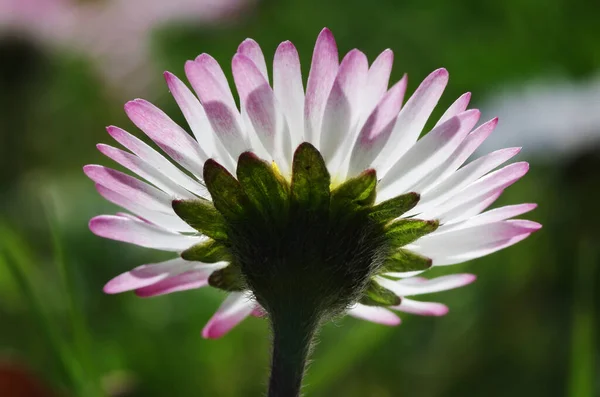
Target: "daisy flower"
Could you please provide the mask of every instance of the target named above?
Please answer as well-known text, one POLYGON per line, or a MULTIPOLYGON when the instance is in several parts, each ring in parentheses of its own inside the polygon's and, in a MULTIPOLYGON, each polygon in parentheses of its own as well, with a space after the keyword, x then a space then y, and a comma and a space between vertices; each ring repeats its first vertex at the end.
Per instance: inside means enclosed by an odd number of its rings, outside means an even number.
POLYGON ((92 218, 89 229, 99 236, 174 253, 173 260, 140 266, 109 281, 104 290, 109 294, 133 290, 142 298, 211 285, 229 294, 202 332, 205 338, 219 338, 249 315, 268 316, 274 332, 273 367, 269 395, 297 395, 312 337, 321 323, 345 313, 366 320, 389 325, 400 324, 399 312, 430 316, 446 315, 446 305, 419 300, 415 296, 462 287, 476 280, 471 274, 456 274, 428 279, 418 276, 432 267, 451 265, 487 255, 521 241, 540 228, 538 222, 510 219, 534 209, 536 204, 522 204, 485 211, 505 189, 527 173, 528 163, 518 162, 496 169, 519 152, 519 148, 502 149, 463 164, 496 127, 497 118, 478 125, 480 111, 468 108, 469 92, 457 99, 423 138, 419 138, 449 79, 446 69, 438 69, 428 76, 405 103, 407 76, 388 88, 394 54, 387 49, 370 64, 361 50, 351 50, 340 62, 333 34, 324 28, 317 40, 305 89, 298 54, 291 42, 282 42, 275 52, 271 85, 264 56, 256 41, 245 39, 233 57, 232 69, 240 105, 239 109, 221 67, 206 53, 185 64, 185 73, 196 95, 172 73, 165 72, 166 82, 193 133, 194 138, 159 109, 141 98, 125 104, 126 114, 169 158, 119 127, 108 127, 108 133, 128 151, 101 144, 98 150, 142 179, 95 164, 83 168, 101 195, 129 212, 92 218))

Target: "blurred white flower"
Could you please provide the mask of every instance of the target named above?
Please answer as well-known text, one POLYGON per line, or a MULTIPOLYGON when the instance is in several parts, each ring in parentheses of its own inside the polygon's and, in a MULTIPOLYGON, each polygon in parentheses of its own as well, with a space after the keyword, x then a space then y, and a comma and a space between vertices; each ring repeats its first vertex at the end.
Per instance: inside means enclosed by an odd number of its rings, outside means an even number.
POLYGON ((491 114, 498 115, 500 121, 496 131, 479 148, 481 154, 508 146, 522 146, 525 156, 541 160, 554 161, 558 158, 567 158, 593 145, 600 145, 600 75, 586 80, 575 82, 564 80, 538 81, 512 87, 490 98, 482 104, 483 114, 491 114))
POLYGON ((152 29, 172 23, 193 25, 199 23, 206 24, 220 22, 233 17, 239 13, 240 9, 253 0, 126 0, 92 1, 85 2, 74 0, 0 0, 0 37, 13 34, 24 35, 38 41, 63 49, 87 54, 105 78, 124 89, 138 92, 148 88, 156 71, 152 67, 149 55, 150 49, 149 36, 152 29))

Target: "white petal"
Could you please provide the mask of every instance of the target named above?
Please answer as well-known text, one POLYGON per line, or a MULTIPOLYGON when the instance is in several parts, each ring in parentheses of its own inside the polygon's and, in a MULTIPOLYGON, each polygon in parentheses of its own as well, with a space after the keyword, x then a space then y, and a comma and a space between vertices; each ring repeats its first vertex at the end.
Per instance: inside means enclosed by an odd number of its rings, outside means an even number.
POLYGON ((348 310, 348 314, 353 317, 372 322, 380 324, 392 326, 398 325, 402 322, 399 317, 388 309, 382 307, 370 306, 359 304, 357 304, 348 310))
POLYGON ((89 224, 90 230, 96 235, 114 240, 126 242, 148 248, 152 248, 167 251, 172 251, 179 252, 201 242, 207 238, 199 236, 185 236, 154 225, 117 216, 103 215, 92 219, 89 224))
POLYGON ((216 136, 202 106, 197 98, 183 82, 174 75, 165 71, 164 76, 170 91, 176 101, 198 142, 209 157, 214 158, 221 164, 229 169, 234 169, 233 164, 233 160, 218 138, 216 136))
POLYGON ((446 160, 457 148, 479 119, 480 112, 476 110, 469 110, 447 121, 436 128, 419 141, 384 175, 377 173, 383 178, 378 186, 378 200, 383 201, 407 192, 425 175, 432 171, 446 160))
POLYGON ((203 163, 209 158, 194 139, 184 130, 169 118, 164 112, 145 100, 138 99, 128 102, 125 106, 125 110, 131 121, 147 135, 173 159, 198 177, 202 177, 203 163))
POLYGON ((264 79, 268 84, 269 78, 265 58, 261 49, 259 45, 255 40, 249 38, 246 39, 238 46, 237 53, 241 54, 245 56, 252 61, 253 64, 255 65, 262 75, 264 79))
POLYGON ((365 86, 364 93, 360 96, 362 97, 361 106, 362 109, 361 120, 366 120, 379 102, 388 89, 389 81, 393 63, 394 55, 391 49, 386 49, 378 56, 368 70, 367 83, 365 86))
POLYGON ((246 293, 240 292, 231 292, 204 328, 202 332, 202 337, 213 339, 220 338, 251 314, 257 305, 246 293))
POLYGON ((259 139, 273 160, 286 171, 291 161, 292 153, 288 127, 270 86, 253 62, 245 56, 239 53, 234 56, 232 63, 232 68, 241 103, 259 139))
POLYGON ((476 276, 471 274, 453 274, 429 279, 417 277, 394 281, 388 279, 378 278, 378 282, 383 286, 400 296, 409 296, 433 293, 454 289, 470 284, 476 280, 476 276))
POLYGON ((223 267, 223 263, 217 264, 205 264, 198 262, 193 262, 187 261, 181 258, 175 258, 163 262, 139 266, 132 270, 121 274, 108 282, 104 287, 104 292, 110 294, 120 293, 126 291, 142 288, 155 284, 170 277, 192 270, 197 267, 212 271, 219 268, 223 267))
POLYGON ((467 92, 457 99, 445 112, 436 124, 434 128, 442 124, 453 117, 458 115, 466 110, 471 98, 471 93, 467 92))
POLYGON ((497 117, 483 124, 468 135, 450 157, 425 177, 411 189, 422 194, 431 189, 454 173, 473 153, 493 131, 497 124, 497 117))
POLYGON ((99 151, 116 162, 130 170, 151 183, 171 196, 184 199, 192 199, 197 198, 197 196, 183 188, 161 173, 149 164, 140 158, 132 154, 110 146, 98 143, 97 147, 99 151))
POLYGON ((321 133, 320 152, 331 170, 337 170, 341 162, 338 157, 336 164, 332 161, 337 157, 338 153, 345 154, 351 149, 350 145, 354 142, 354 130, 360 114, 360 97, 367 79, 368 67, 368 61, 365 55, 357 50, 351 50, 344 58, 339 67, 337 75, 327 100, 323 117, 321 133))
POLYGON ((226 263, 214 264, 204 264, 197 262, 191 262, 194 264, 192 269, 185 271, 172 272, 169 276, 155 283, 135 290, 136 295, 140 297, 152 297, 187 290, 200 288, 208 285, 208 280, 211 274, 215 271, 226 266, 226 263))
POLYGON ((406 216, 418 213, 425 219, 433 219, 457 206, 462 205, 465 201, 475 199, 506 188, 526 174, 529 168, 528 163, 523 162, 513 163, 476 180, 465 187, 467 183, 472 181, 500 164, 517 153, 517 149, 505 149, 488 155, 471 163, 457 172, 437 187, 433 189, 421 198, 421 202, 412 210, 408 212, 406 216))
POLYGON ((483 256, 513 244, 539 229, 542 226, 535 222, 524 220, 507 220, 503 221, 459 229, 432 233, 407 246, 406 248, 432 259, 434 266, 453 264, 483 256))
POLYGON ((144 205, 129 199, 99 184, 96 184, 96 188, 101 195, 107 200, 123 208, 152 223, 169 230, 183 232, 198 232, 191 227, 177 216, 172 210, 171 213, 167 213, 150 208, 144 207, 144 205))
POLYGON ((230 89, 221 69, 212 58, 203 54, 194 60, 186 62, 185 69, 186 74, 204 109, 207 117, 217 137, 228 151, 236 162, 239 155, 252 147, 247 136, 240 123, 241 119, 230 89))
POLYGON ((465 221, 454 223, 447 225, 443 225, 436 230, 439 232, 460 229, 473 226, 482 225, 505 220, 524 214, 536 208, 538 204, 529 203, 522 204, 506 206, 494 209, 470 218, 465 221))
POLYGON ((305 125, 305 134, 304 139, 308 142, 318 147, 320 142, 321 126, 325 105, 337 73, 338 67, 338 55, 337 46, 334 38, 330 30, 326 28, 321 31, 318 37, 315 46, 307 83, 304 111, 305 125))
POLYGON ((304 91, 299 57, 296 49, 291 42, 287 41, 280 44, 275 53, 273 68, 273 90, 278 102, 281 106, 286 117, 290 132, 292 149, 294 149, 304 141, 304 91))
POLYGON ((401 108, 406 88, 407 80, 406 75, 391 88, 383 97, 371 113, 362 127, 358 135, 350 156, 349 167, 349 175, 354 176, 368 168, 370 168, 373 161, 384 147, 395 124, 396 119, 401 108))
POLYGON ((121 195, 138 204, 150 209, 168 213, 172 212, 171 203, 173 198, 160 190, 150 185, 130 176, 118 171, 98 165, 86 165, 84 169, 85 174, 96 183, 101 185, 121 195))
POLYGON ((119 143, 158 170, 168 178, 174 181, 191 192, 199 196, 207 198, 208 194, 206 188, 180 170, 163 156, 144 142, 120 128, 112 126, 107 128, 108 133, 119 143))
POLYGON ((497 200, 503 192, 505 188, 501 187, 491 191, 484 195, 475 197, 464 201, 458 205, 451 208, 443 212, 438 213, 436 217, 442 225, 451 225, 455 223, 470 219, 470 218, 479 214, 487 208, 497 200))
POLYGON ((402 301, 400 305, 391 307, 392 309, 407 313, 424 316, 445 316, 448 312, 448 307, 443 304, 435 302, 427 302, 417 301, 406 298, 402 298, 402 301))
POLYGON ((424 126, 437 103, 448 81, 448 72, 444 69, 438 69, 430 74, 421 84, 405 105, 399 115, 395 126, 386 145, 373 163, 373 167, 382 175, 386 173, 392 166, 417 140, 424 126))

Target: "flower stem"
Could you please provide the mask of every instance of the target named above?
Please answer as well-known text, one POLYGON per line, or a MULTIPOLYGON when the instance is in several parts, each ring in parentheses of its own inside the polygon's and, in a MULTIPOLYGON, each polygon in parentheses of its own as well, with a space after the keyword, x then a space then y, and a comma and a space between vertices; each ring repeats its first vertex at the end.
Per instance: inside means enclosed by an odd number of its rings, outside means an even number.
POLYGON ((268 397, 299 397, 308 357, 311 351, 312 342, 318 327, 318 321, 311 318, 293 317, 288 315, 281 318, 272 316, 272 326, 274 335, 273 340, 273 350, 271 376, 270 379, 268 397))

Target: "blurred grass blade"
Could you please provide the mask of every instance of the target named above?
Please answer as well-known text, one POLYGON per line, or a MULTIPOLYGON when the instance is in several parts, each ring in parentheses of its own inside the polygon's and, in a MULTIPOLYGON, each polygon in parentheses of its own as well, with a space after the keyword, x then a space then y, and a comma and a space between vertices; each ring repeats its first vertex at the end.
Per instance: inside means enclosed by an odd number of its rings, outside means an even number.
MULTIPOLYGON (((81 371, 69 348, 68 348, 60 337, 59 331, 55 324, 50 321, 48 315, 45 311, 41 301, 36 294, 28 278, 23 271, 24 267, 19 262, 22 257, 15 246, 7 246, 2 250, 0 250, 0 263, 6 267, 20 290, 34 322, 37 323, 37 327, 40 331, 40 336, 45 339, 53 354, 58 360, 57 370, 62 378, 71 380, 81 378, 81 371)), ((9 229, 0 223, 0 235, 3 237, 1 241, 11 241, 12 239, 7 237, 9 229)))
MULTIPOLYGON (((93 357, 90 336, 81 302, 83 301, 79 288, 77 288, 74 278, 73 269, 70 268, 63 249, 60 231, 53 207, 49 204, 46 204, 46 214, 51 235, 54 257, 54 261, 62 281, 63 298, 67 305, 72 332, 73 342, 75 353, 81 365, 84 377, 81 380, 81 386, 85 396, 96 397, 100 397, 104 396, 100 382, 100 378, 93 357)), ((50 200, 49 203, 55 203, 55 200, 50 200)))
POLYGON ((572 317, 570 370, 568 386, 568 397, 593 397, 595 393, 594 389, 596 381, 595 373, 596 369, 595 362, 596 347, 595 340, 597 333, 594 328, 594 304, 594 285, 597 275, 596 265, 599 259, 595 251, 593 241, 585 240, 580 243, 575 281, 575 294, 572 317))

